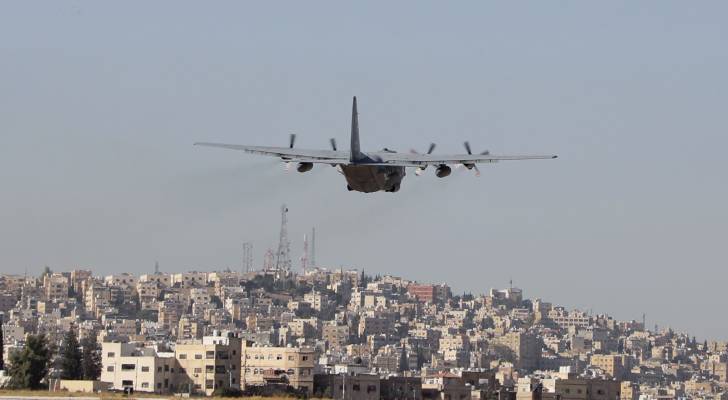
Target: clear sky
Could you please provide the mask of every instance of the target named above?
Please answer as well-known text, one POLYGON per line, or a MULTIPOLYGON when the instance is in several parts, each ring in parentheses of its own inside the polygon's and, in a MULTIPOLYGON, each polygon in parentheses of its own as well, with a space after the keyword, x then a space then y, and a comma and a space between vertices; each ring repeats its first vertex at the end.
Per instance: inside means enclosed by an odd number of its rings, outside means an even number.
POLYGON ((277 241, 280 203, 288 203, 293 256, 301 255, 303 233, 317 226, 317 259, 323 265, 364 267, 370 273, 389 273, 425 281, 449 283, 457 292, 506 287, 510 278, 530 296, 626 319, 639 319, 645 311, 649 325, 671 326, 701 337, 728 339, 728 321, 725 316, 727 208, 728 3, 722 1, 498 2, 46 2, 0 2, 0 271, 38 273, 46 264, 59 271, 84 266, 100 274, 151 271, 156 259, 165 271, 240 267, 243 241, 253 241, 256 265, 277 241), (408 174, 399 193, 347 193, 344 179, 331 167, 317 167, 309 174, 287 173, 273 160, 223 150, 192 147, 194 140, 284 146, 290 132, 297 132, 299 148, 327 148, 330 136, 348 147, 351 96, 358 95, 363 148, 425 149, 432 140, 443 153, 461 151, 464 139, 495 154, 557 153, 560 159, 483 165, 480 179, 463 170, 446 179, 408 174))

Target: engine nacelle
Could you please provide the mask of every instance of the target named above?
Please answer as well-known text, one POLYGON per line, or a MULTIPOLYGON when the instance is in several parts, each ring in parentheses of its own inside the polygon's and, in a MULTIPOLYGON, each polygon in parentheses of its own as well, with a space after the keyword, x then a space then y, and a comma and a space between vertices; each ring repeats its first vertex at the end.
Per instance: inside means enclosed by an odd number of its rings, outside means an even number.
POLYGON ((313 168, 313 163, 305 162, 300 162, 302 163, 298 163, 297 170, 299 172, 303 173, 309 171, 313 168))
POLYGON ((438 178, 442 178, 446 177, 450 175, 452 171, 450 167, 444 164, 439 166, 436 170, 436 175, 438 178))

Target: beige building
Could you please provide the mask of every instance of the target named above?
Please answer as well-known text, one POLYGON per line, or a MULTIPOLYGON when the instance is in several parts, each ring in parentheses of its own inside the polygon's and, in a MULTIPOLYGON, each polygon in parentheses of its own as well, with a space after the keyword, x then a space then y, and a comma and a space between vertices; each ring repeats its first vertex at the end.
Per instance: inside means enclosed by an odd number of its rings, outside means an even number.
POLYGON ((64 301, 68 300, 69 294, 69 278, 61 273, 48 274, 43 276, 43 287, 46 300, 64 301))
POLYGON ((121 273, 123 274, 118 274, 106 276, 104 279, 105 284, 110 286, 114 286, 121 287, 127 289, 136 289, 137 282, 137 278, 135 275, 128 273, 121 273))
POLYGON ((322 329, 322 338, 325 342, 328 349, 334 349, 339 350, 343 348, 349 341, 349 325, 338 325, 334 322, 325 324, 322 329))
POLYGON ((177 328, 181 317, 186 310, 186 305, 181 302, 174 300, 165 300, 158 303, 158 320, 159 324, 168 329, 177 328))
POLYGON ((613 355, 615 354, 603 355, 596 354, 591 356, 591 365, 601 369, 611 377, 622 380, 624 379, 628 379, 629 372, 632 368, 630 356, 626 355, 613 355))
POLYGON ((283 380, 295 388, 302 388, 311 393, 313 389, 313 378, 316 361, 316 354, 313 348, 255 346, 250 341, 242 345, 242 368, 241 381, 243 385, 254 385, 283 380))
POLYGON ((495 338, 492 343, 493 347, 503 346, 512 351, 516 359, 515 364, 516 368, 530 370, 538 368, 541 356, 541 341, 536 335, 526 332, 510 332, 500 337, 495 338))
POLYGON ((584 379, 571 377, 566 379, 553 378, 542 380, 543 384, 544 392, 554 393, 562 400, 612 400, 620 398, 621 387, 618 381, 595 379, 584 379))
POLYGON ((139 282, 156 282, 160 287, 164 288, 168 288, 172 286, 172 278, 170 274, 155 273, 157 274, 145 274, 140 276, 139 282))
POLYGON ((102 373, 100 381, 109 384, 112 389, 122 390, 128 388, 141 392, 156 393, 182 393, 211 395, 218 388, 240 388, 241 339, 231 334, 219 334, 212 336, 206 336, 201 340, 180 342, 175 347, 175 352, 157 352, 154 348, 145 347, 132 343, 102 343, 102 373))
POLYGON ((203 393, 209 396, 218 388, 240 388, 241 352, 241 339, 231 333, 225 334, 218 334, 211 336, 206 336, 200 341, 184 341, 177 344, 175 348, 175 357, 180 367, 180 377, 177 383, 181 393, 203 393))
POLYGON ((102 343, 102 369, 100 381, 109 384, 112 389, 121 390, 129 388, 139 392, 160 393, 166 393, 172 391, 175 380, 175 360, 172 353, 158 354, 153 348, 140 347, 132 343, 102 343))

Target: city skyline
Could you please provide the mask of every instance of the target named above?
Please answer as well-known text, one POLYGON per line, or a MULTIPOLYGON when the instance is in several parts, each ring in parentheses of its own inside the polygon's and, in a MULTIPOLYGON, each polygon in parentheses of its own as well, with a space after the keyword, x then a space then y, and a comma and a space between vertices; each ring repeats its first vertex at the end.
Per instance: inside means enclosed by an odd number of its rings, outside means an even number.
POLYGON ((39 271, 47 264, 59 270, 86 265, 105 272, 149 270, 157 259, 164 268, 185 269, 237 265, 243 242, 253 242, 257 261, 278 236, 278 205, 289 203, 294 254, 300 251, 303 234, 316 225, 320 265, 348 264, 432 282, 446 280, 461 292, 506 284, 511 279, 534 295, 585 309, 606 310, 623 318, 647 318, 706 338, 728 330, 728 320, 704 317, 723 313, 723 233, 728 222, 725 154, 728 56, 717 49, 726 48, 725 2, 662 2, 659 7, 622 1, 606 4, 464 4, 449 7, 438 3, 353 5, 311 4, 270 5, 226 3, 226 9, 185 3, 157 3, 136 7, 82 1, 48 6, 26 2, 4 2, 0 16, 0 135, 0 181, 4 190, 0 202, 1 272, 39 271), (279 163, 192 147, 197 140, 286 145, 289 133, 296 133, 299 147, 326 147, 331 136, 346 144, 352 95, 360 99, 363 148, 379 144, 402 152, 425 151, 431 141, 443 152, 457 152, 468 139, 475 150, 497 153, 554 152, 560 159, 534 165, 498 164, 481 168, 481 178, 462 170, 441 181, 429 170, 419 178, 410 174, 398 196, 354 196, 332 182, 341 178, 333 168, 316 168, 308 174, 286 173, 279 163))

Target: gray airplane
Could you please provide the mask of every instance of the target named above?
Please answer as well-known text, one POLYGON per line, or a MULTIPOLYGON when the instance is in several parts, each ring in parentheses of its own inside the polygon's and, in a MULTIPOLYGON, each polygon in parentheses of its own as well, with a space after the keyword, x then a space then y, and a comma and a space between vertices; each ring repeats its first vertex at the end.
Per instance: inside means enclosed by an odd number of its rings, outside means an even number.
POLYGON ((195 145, 240 150, 250 153, 278 157, 287 163, 297 163, 297 170, 302 173, 312 170, 314 164, 330 164, 346 177, 348 190, 368 193, 380 191, 397 192, 406 173, 405 167, 415 167, 415 174, 419 175, 430 165, 435 168, 435 175, 441 179, 451 174, 452 169, 448 164, 461 165, 479 175, 477 163, 493 163, 506 160, 551 159, 557 158, 557 155, 520 155, 502 156, 492 155, 487 151, 473 155, 469 143, 465 142, 466 154, 442 155, 432 155, 435 145, 431 144, 426 154, 419 154, 413 150, 409 154, 396 152, 385 148, 380 151, 364 153, 360 149, 360 143, 358 122, 357 101, 355 96, 353 102, 350 151, 338 151, 335 139, 330 140, 332 150, 307 150, 294 148, 295 136, 291 134, 289 148, 281 147, 255 146, 202 142, 195 143, 195 145))

